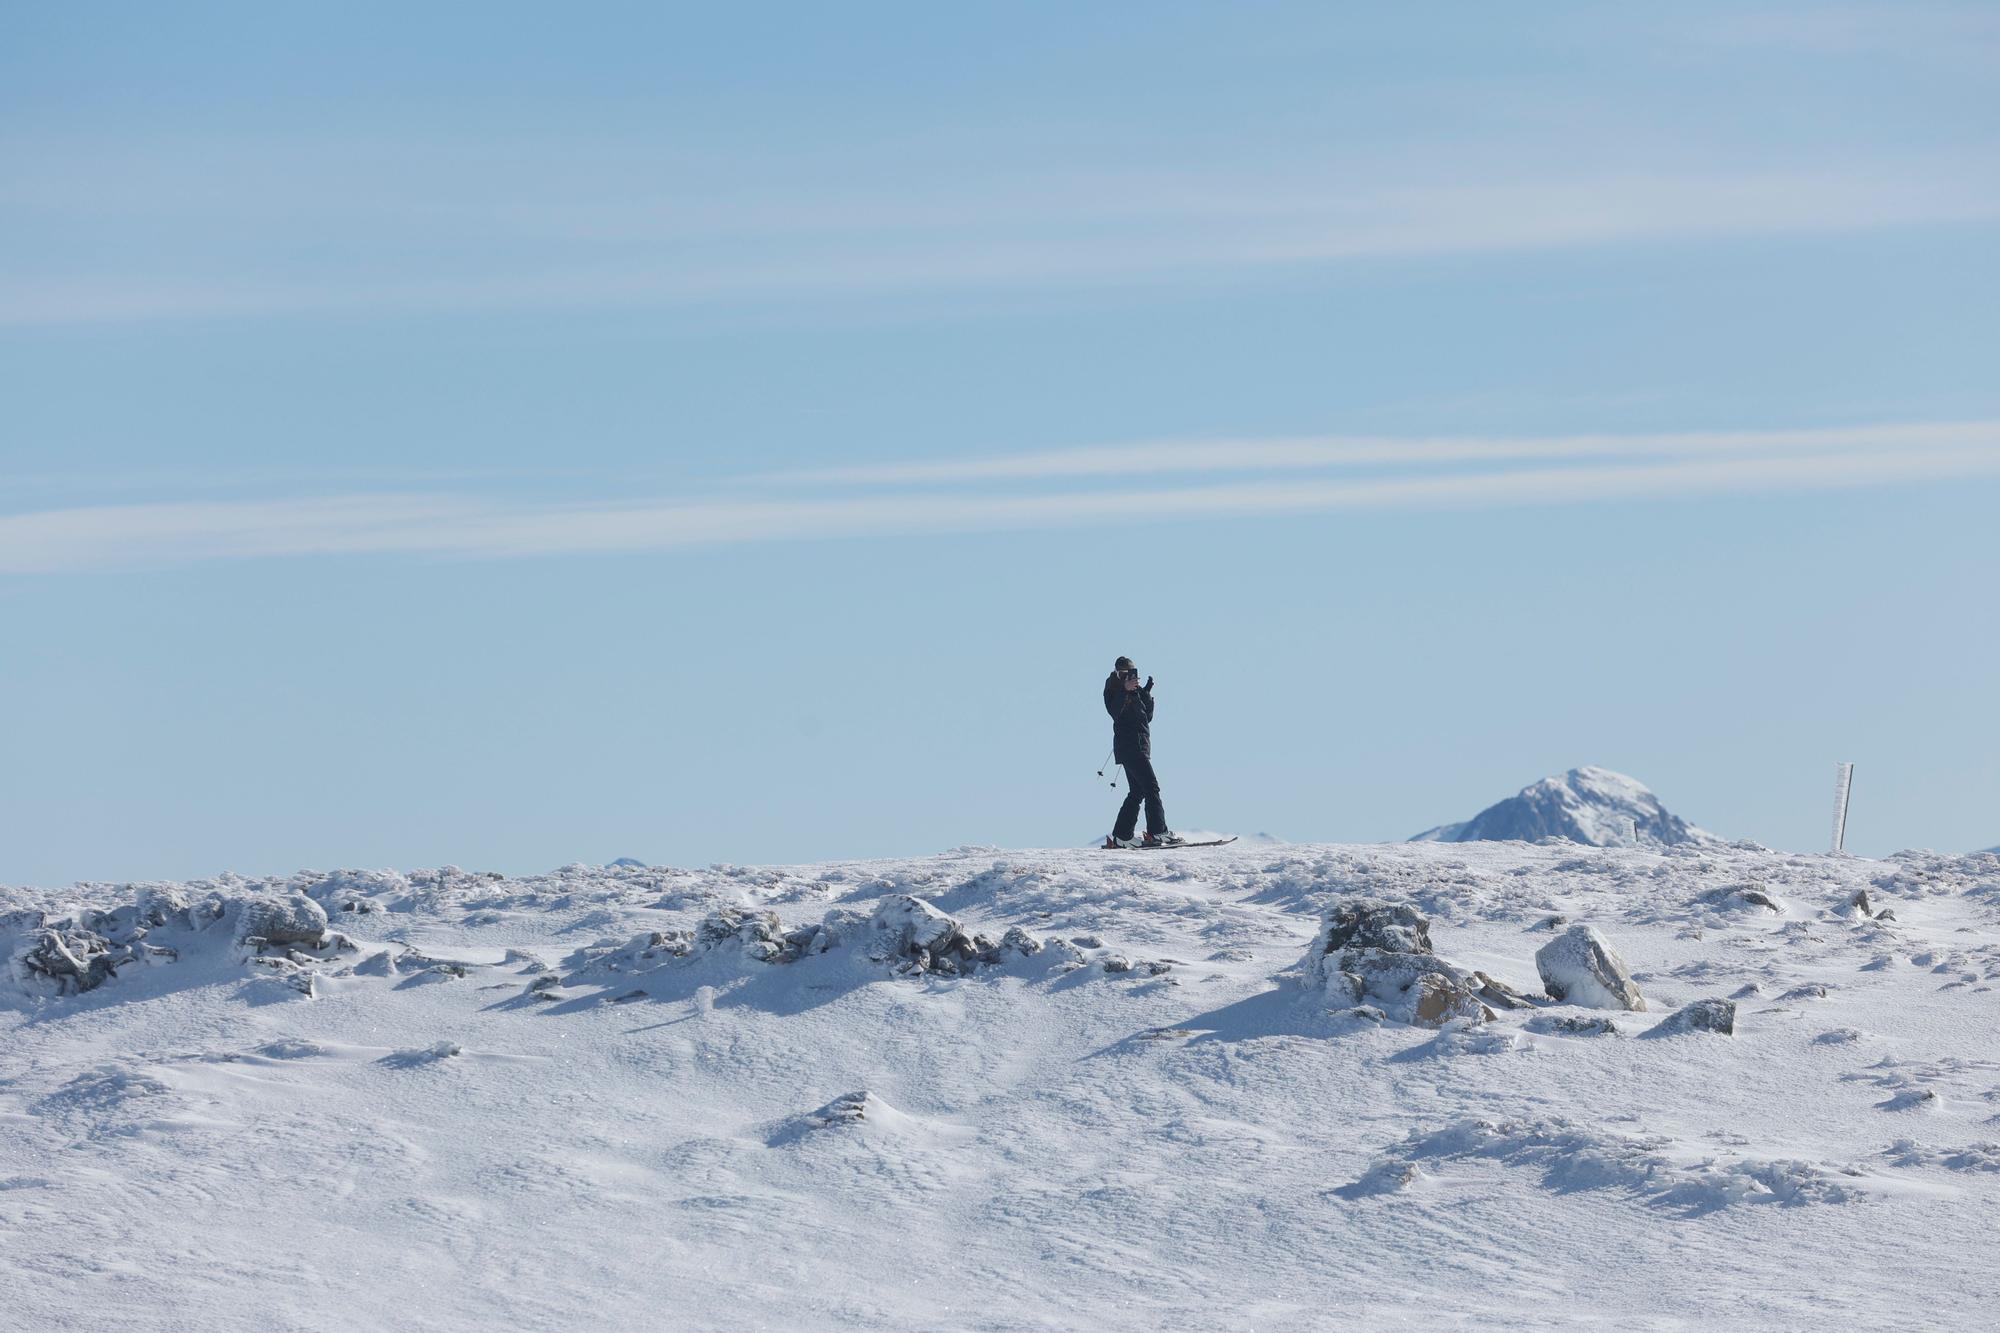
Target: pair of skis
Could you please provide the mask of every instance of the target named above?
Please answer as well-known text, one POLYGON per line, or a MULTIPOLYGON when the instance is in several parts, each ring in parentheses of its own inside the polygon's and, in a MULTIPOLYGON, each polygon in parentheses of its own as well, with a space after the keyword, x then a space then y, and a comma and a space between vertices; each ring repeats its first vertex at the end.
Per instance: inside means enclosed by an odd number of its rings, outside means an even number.
POLYGON ((1225 845, 1238 840, 1236 836, 1210 840, 1149 844, 1140 843, 1130 847, 1105 847, 1100 844, 1100 850, 1177 850, 1225 845))

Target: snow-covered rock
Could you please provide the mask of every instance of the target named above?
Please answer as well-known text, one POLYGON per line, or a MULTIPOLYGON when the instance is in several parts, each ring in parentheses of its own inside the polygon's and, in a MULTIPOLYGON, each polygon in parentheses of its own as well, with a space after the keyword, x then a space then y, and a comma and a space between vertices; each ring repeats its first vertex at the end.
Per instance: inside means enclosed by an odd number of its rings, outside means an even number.
POLYGON ((1546 993, 1556 1001, 1595 1008, 1644 1011, 1647 1003, 1621 957, 1593 926, 1576 924, 1538 950, 1534 959, 1546 993))
MULTIPOLYGON (((269 975, 291 975, 356 947, 346 935, 329 930, 326 909, 305 893, 285 891, 234 897, 216 893, 194 895, 173 887, 139 887, 134 900, 109 909, 85 908, 58 915, 10 913, 0 920, 0 948, 7 952, 12 979, 29 992, 62 998, 93 990, 116 978, 131 962, 170 963, 179 960, 185 948, 208 948, 220 954, 236 945, 236 959, 269 975), (233 923, 228 931, 211 928, 226 920, 233 923)), ((310 981, 299 981, 297 989, 310 992, 310 981)))
POLYGON ((1720 886, 1701 895, 1700 901, 1726 911, 1758 910, 1781 913, 1785 910, 1783 903, 1761 886, 1755 885, 1720 886))
POLYGON ((246 898, 237 905, 235 939, 239 945, 256 946, 319 948, 324 941, 329 919, 326 910, 314 899, 302 893, 291 893, 280 896, 246 898))
POLYGON ((25 988, 61 996, 79 994, 96 988, 114 975, 117 969, 134 958, 132 945, 115 945, 95 931, 73 927, 42 929, 16 951, 11 960, 14 978, 25 988))
POLYGON ((809 1129, 828 1129, 872 1123, 893 1125, 908 1119, 874 1092, 862 1089, 839 1096, 818 1109, 798 1118, 799 1127, 809 1129))
POLYGON ((1411 841, 1457 842, 1560 839, 1598 847, 1656 847, 1717 842, 1716 838, 1666 810, 1650 790, 1633 778, 1597 767, 1582 767, 1536 782, 1466 821, 1440 826, 1414 836, 1411 841))
POLYGON ((695 929, 691 947, 694 951, 709 952, 727 948, 739 949, 747 958, 762 962, 789 962, 798 955, 798 946, 787 939, 776 912, 729 905, 700 920, 695 929))
POLYGON ((1646 1036, 1670 1036, 1699 1032, 1706 1032, 1721 1035, 1733 1035, 1736 1007, 1733 1001, 1720 998, 1709 998, 1696 1001, 1676 1011, 1647 1031, 1646 1036))
POLYGON ((1573 1015, 1539 1015, 1528 1023, 1529 1030, 1553 1035, 1587 1037, 1620 1035, 1622 1030, 1613 1019, 1602 1017, 1585 1017, 1573 1015))
POLYGON ((645 971, 690 957, 734 954, 754 963, 780 965, 842 949, 903 972, 957 973, 1043 952, 1043 940, 1020 926, 1011 927, 999 940, 968 930, 963 923, 918 896, 901 894, 883 899, 870 914, 835 907, 818 923, 786 929, 775 911, 729 904, 702 918, 691 930, 648 931, 620 945, 609 941, 578 950, 567 961, 566 985, 645 971))
POLYGON ((1482 973, 1458 967, 1434 955, 1426 920, 1407 904, 1347 898, 1325 911, 1317 937, 1309 948, 1303 975, 1305 984, 1329 997, 1329 1008, 1343 1011, 1371 1000, 1387 1016, 1401 1022, 1437 1027, 1457 1019, 1484 1023, 1496 1015, 1485 1001, 1489 987, 1511 998, 1512 991, 1492 984, 1482 973))

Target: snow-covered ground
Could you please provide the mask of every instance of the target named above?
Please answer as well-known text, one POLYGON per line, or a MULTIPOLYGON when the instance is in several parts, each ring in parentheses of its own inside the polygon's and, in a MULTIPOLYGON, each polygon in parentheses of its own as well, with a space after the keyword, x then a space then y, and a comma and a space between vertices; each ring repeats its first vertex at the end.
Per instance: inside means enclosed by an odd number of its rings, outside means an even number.
POLYGON ((1991 1320, 2000 1254, 2000 857, 1908 854, 1880 862, 1707 844, 1652 850, 1420 842, 1385 846, 1243 846, 1167 853, 966 849, 921 859, 699 870, 576 867, 520 880, 451 871, 0 892, 0 1322, 10 1328, 1264 1328, 1485 1326, 1968 1327, 1991 1320), (1358 897, 1415 908, 1439 957, 1538 1001, 1432 1027, 1379 1020, 1331 962, 1308 966, 1326 909, 1358 897), (1630 968, 1647 1009, 1604 1011, 1541 1002, 1535 954, 1574 924, 1591 925, 1630 968), (1732 996, 1735 1033, 1647 1034, 1687 1003, 1732 996))

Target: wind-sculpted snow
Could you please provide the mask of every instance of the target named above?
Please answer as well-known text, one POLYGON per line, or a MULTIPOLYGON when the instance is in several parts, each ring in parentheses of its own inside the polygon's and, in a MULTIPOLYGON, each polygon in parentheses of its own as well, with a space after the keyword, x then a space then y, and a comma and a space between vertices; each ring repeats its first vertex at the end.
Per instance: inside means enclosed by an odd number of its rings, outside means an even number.
POLYGON ((755 1327, 942 1328, 1707 1325, 1736 1327, 1977 1326, 2000 1264, 1977 1240, 2000 1196, 2000 860, 1912 851, 1878 862, 1693 840, 1652 849, 1517 843, 1238 846, 1143 855, 963 848, 937 856, 785 867, 573 866, 525 877, 458 868, 0 890, 0 1303, 19 1327, 755 1327), (1646 1010, 1589 1008, 1570 968, 1551 997, 1537 955, 1579 931, 1608 945, 1591 984, 1644 994, 1646 1010))
POLYGON ((1495 1122, 1471 1117, 1435 1131, 1414 1133, 1349 1190, 1357 1198, 1408 1188, 1424 1178, 1421 1164, 1486 1159, 1532 1171, 1543 1188, 1563 1193, 1614 1190, 1655 1205, 1700 1213, 1747 1203, 1807 1204, 1852 1202, 1864 1196, 1867 1176, 1860 1168, 1790 1159, 1762 1159, 1734 1153, 1712 1154, 1662 1135, 1636 1135, 1580 1127, 1562 1119, 1495 1122))

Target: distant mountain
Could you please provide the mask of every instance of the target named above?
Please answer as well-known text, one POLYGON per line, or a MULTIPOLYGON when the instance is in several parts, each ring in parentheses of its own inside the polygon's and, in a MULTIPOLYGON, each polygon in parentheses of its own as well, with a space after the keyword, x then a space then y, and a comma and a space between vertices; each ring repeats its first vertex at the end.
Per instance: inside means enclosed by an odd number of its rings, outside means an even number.
POLYGON ((1666 810, 1654 794, 1635 779, 1598 767, 1581 767, 1531 785, 1464 822, 1439 826, 1414 836, 1411 841, 1458 842, 1558 838, 1592 846, 1654 847, 1719 840, 1666 810))
POLYGON ((610 867, 619 868, 647 868, 647 863, 630 857, 620 857, 608 863, 610 867))

